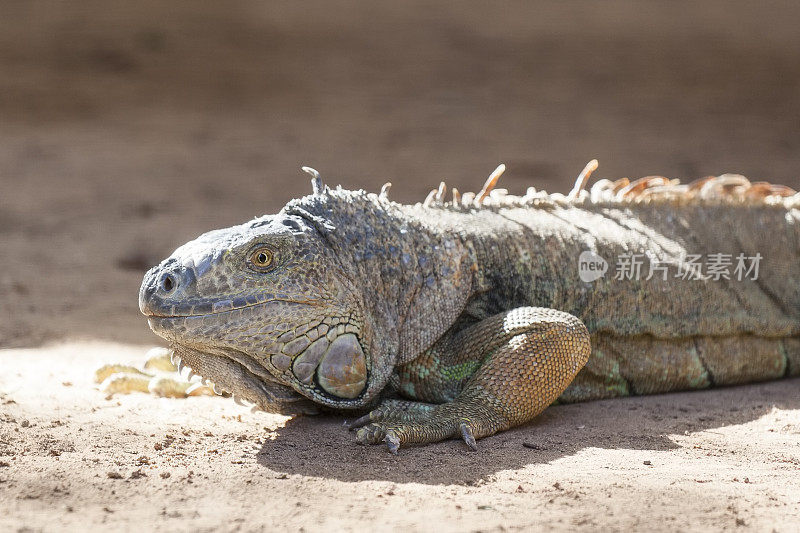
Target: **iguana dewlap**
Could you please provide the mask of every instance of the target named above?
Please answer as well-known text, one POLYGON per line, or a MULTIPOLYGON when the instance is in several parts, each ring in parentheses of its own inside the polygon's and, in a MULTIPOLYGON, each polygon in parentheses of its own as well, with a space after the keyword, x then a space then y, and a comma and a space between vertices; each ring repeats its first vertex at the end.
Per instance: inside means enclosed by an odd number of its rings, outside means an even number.
POLYGON ((205 234, 184 245, 145 275, 138 300, 152 330, 168 341, 183 364, 231 394, 272 412, 315 413, 319 408, 369 411, 352 425, 360 443, 386 442, 393 453, 404 444, 427 443, 461 435, 473 449, 477 439, 531 420, 557 399, 571 401, 699 388, 800 374, 800 196, 787 188, 726 175, 685 185, 659 177, 598 182, 588 191, 583 188, 592 167, 587 167, 569 197, 530 190, 521 198, 493 188, 500 171, 491 176, 481 192, 444 200, 444 184, 422 204, 402 205, 389 201, 386 186, 380 195, 325 187, 313 169, 313 194, 289 202, 280 213, 205 234))

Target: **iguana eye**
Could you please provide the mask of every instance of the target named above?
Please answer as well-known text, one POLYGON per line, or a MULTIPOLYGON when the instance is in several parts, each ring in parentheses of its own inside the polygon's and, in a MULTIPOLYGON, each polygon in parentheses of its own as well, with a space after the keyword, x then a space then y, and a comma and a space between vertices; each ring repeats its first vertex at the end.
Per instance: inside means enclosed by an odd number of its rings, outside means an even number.
POLYGON ((273 251, 266 247, 259 247, 251 253, 250 257, 250 261, 252 265, 259 269, 264 269, 270 267, 273 261, 274 256, 273 251))

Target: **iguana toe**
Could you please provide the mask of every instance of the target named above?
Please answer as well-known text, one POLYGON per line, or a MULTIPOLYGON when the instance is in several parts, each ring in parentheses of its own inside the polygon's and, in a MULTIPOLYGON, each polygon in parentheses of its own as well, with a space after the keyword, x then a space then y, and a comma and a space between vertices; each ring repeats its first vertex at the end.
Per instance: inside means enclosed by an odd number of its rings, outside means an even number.
POLYGON ((384 441, 386 442, 388 449, 393 455, 397 455, 400 445, 400 439, 396 433, 391 429, 386 435, 384 441))
POLYGON ((399 422, 371 422, 356 430, 356 439, 358 443, 364 445, 386 443, 391 453, 396 455, 401 445, 421 444, 461 436, 471 450, 477 451, 477 447, 473 423, 469 418, 460 417, 447 413, 441 413, 431 419, 421 420, 409 423, 399 422))

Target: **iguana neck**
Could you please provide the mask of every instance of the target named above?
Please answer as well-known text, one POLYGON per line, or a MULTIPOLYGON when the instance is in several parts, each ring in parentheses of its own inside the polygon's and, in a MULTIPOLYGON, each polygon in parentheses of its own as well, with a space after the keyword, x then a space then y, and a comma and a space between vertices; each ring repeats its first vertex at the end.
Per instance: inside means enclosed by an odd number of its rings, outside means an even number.
POLYGON ((375 332, 375 351, 382 359, 383 367, 415 357, 441 336, 457 319, 473 290, 474 254, 457 233, 428 218, 416 216, 408 207, 383 200, 373 194, 337 189, 291 202, 284 208, 285 212, 305 217, 322 233, 360 294, 365 313, 374 322, 370 326, 375 332))

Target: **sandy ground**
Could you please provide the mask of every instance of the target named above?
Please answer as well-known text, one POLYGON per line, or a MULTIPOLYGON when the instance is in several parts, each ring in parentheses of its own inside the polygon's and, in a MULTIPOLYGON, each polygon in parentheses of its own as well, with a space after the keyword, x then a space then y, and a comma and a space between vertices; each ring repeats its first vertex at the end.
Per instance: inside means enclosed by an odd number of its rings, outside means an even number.
POLYGON ((747 528, 763 531, 793 531, 800 520, 800 379, 700 392, 552 407, 534 423, 481 441, 479 453, 471 453, 457 440, 428 447, 403 449, 396 458, 381 447, 359 447, 337 417, 293 419, 250 411, 225 398, 209 397, 170 401, 141 394, 107 399, 89 380, 93 369, 105 361, 142 362, 144 348, 103 342, 90 342, 1 351, 0 389, 0 530, 84 530, 91 526, 131 530, 304 530, 493 531, 550 528, 565 530, 596 529, 694 530, 747 528))
POLYGON ((509 166, 502 185, 517 193, 530 185, 565 192, 588 158, 600 158, 599 178, 659 174, 687 179, 730 171, 800 187, 800 9, 781 2, 507 2, 489 9, 480 2, 346 2, 333 9, 325 2, 170 2, 0 2, 0 530, 83 530, 92 524, 116 529, 324 530, 373 528, 377 530, 654 529, 715 529, 796 530, 800 517, 800 382, 794 380, 717 390, 554 407, 532 424, 482 441, 480 453, 467 453, 458 441, 404 451, 396 459, 380 448, 357 447, 338 418, 292 419, 253 413, 217 397, 175 401, 135 395, 107 400, 89 381, 95 367, 107 361, 140 361, 156 340, 137 311, 136 296, 143 271, 199 232, 271 212, 311 188, 297 167, 310 163, 331 183, 374 190, 390 179, 394 199, 418 202, 441 178, 462 190, 475 190, 500 160, 509 166))

